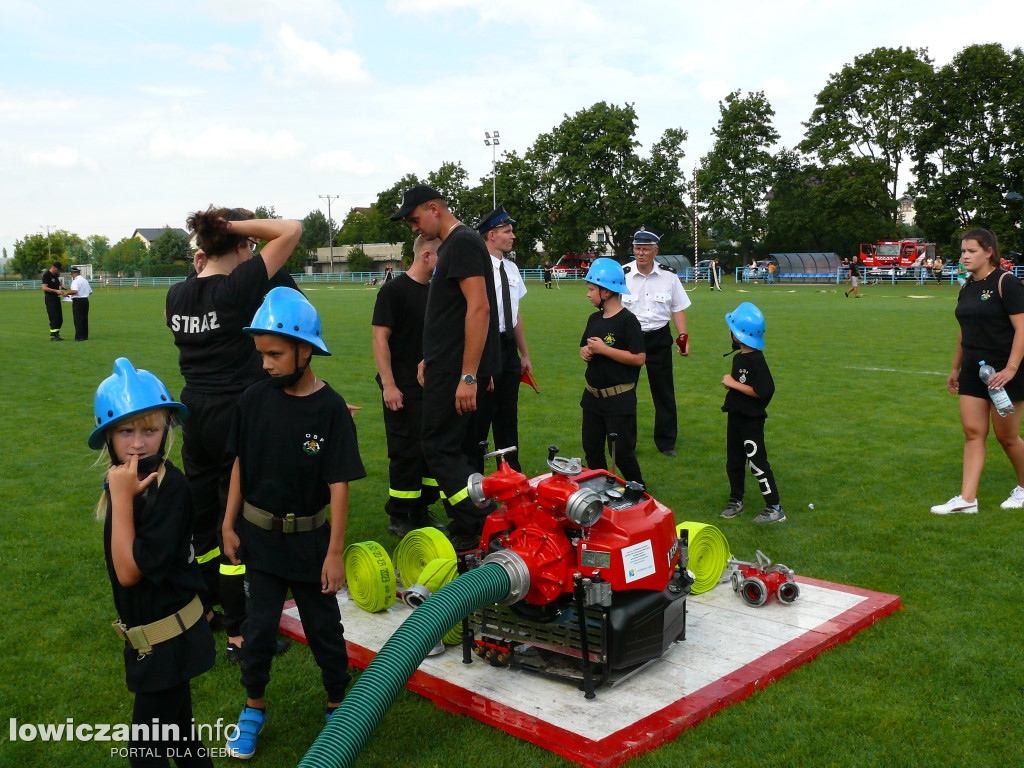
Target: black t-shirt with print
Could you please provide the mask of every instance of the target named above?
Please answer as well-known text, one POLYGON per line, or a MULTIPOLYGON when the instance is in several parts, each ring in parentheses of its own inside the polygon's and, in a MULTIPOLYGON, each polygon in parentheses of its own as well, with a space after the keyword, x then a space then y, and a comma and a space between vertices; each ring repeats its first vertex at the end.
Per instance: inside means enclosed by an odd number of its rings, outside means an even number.
POLYGON ((955 312, 962 334, 962 347, 965 360, 975 361, 983 359, 998 370, 1005 366, 1010 354, 1015 332, 1009 315, 1024 313, 1024 284, 1012 275, 996 268, 986 279, 978 281, 970 279, 961 287, 955 312), (999 289, 1001 279, 1002 297, 999 289))
MULTIPOLYGON (((133 514, 135 533, 132 555, 143 577, 134 585, 122 586, 118 580, 111 555, 112 514, 109 500, 104 528, 104 552, 115 606, 121 621, 130 628, 151 623, 171 615, 185 607, 205 586, 192 546, 193 515, 191 497, 184 474, 169 462, 164 461, 164 476, 158 487, 155 482, 134 499, 133 514)), ((215 654, 213 637, 208 622, 201 620, 183 634, 155 646, 152 653, 140 659, 139 654, 126 643, 124 651, 127 687, 132 693, 165 690, 195 677, 214 666, 215 654)))
POLYGON ((179 366, 187 387, 196 392, 213 393, 240 392, 250 385, 265 378, 260 357, 251 338, 241 330, 250 325, 268 290, 276 286, 295 287, 295 283, 284 269, 268 279, 264 258, 259 254, 237 266, 230 274, 205 277, 191 277, 168 289, 165 305, 166 323, 171 330, 179 353, 179 366))
POLYGON ((372 317, 372 325, 391 329, 388 345, 390 350, 392 373, 396 384, 401 390, 420 389, 416 377, 418 364, 423 358, 424 320, 430 283, 422 284, 405 274, 386 282, 379 290, 372 317))
POLYGON ((438 249, 438 260, 430 283, 424 329, 423 349, 425 362, 448 371, 461 372, 465 341, 465 322, 467 306, 459 281, 469 277, 484 277, 490 312, 487 338, 476 375, 479 379, 493 375, 500 369, 497 306, 492 265, 488 251, 477 232, 461 224, 449 234, 438 249))
MULTIPOLYGON (((638 319, 628 310, 624 308, 612 316, 605 318, 601 309, 590 316, 580 342, 581 347, 586 346, 588 338, 600 337, 609 347, 634 353, 645 353, 643 333, 638 319)), ((587 364, 585 379, 590 386, 599 389, 638 382, 640 367, 618 362, 605 355, 594 354, 587 364)), ((608 414, 636 412, 636 391, 635 387, 628 392, 606 398, 597 398, 584 389, 580 405, 584 408, 601 411, 608 414)))
MULTIPOLYGON (((359 452, 355 425, 343 397, 327 385, 307 396, 293 396, 273 386, 269 380, 252 385, 241 397, 228 440, 227 453, 239 457, 242 495, 252 505, 280 517, 292 513, 297 516, 311 516, 330 503, 330 484, 355 480, 366 476, 359 452)), ((243 519, 240 513, 236 527, 242 544, 238 556, 247 566, 288 579, 311 582, 319 581, 330 538, 330 524, 310 532, 286 533, 265 530, 243 519)))
POLYGON ((769 368, 762 351, 755 350, 745 353, 739 353, 733 356, 731 375, 738 383, 750 385, 759 397, 754 397, 730 388, 727 392, 721 411, 756 418, 767 418, 766 409, 775 392, 775 384, 769 368))

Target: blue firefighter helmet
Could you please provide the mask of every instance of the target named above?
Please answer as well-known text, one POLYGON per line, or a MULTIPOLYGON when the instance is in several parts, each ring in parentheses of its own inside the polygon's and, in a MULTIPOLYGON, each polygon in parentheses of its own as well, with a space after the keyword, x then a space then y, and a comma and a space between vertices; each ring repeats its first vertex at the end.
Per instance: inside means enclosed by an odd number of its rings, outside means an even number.
POLYGON ((320 317, 317 311, 299 291, 286 287, 276 287, 267 294, 262 304, 255 314, 250 326, 242 329, 251 335, 266 333, 276 334, 311 344, 313 348, 313 354, 331 355, 322 338, 320 317))
POLYGON ((750 302, 743 302, 734 311, 725 315, 726 323, 733 334, 741 343, 758 350, 765 348, 764 334, 766 329, 765 317, 760 309, 750 302))
POLYGON ((186 406, 174 400, 166 386, 151 372, 141 369, 136 369, 128 359, 122 357, 115 360, 113 374, 100 383, 95 394, 94 402, 95 428, 88 439, 88 446, 93 449, 102 448, 106 441, 105 431, 112 424, 122 419, 139 415, 152 410, 168 409, 179 423, 183 421, 188 412, 186 406))
POLYGON ((630 294, 626 285, 624 272, 622 266, 612 258, 602 257, 593 261, 586 276, 585 281, 619 294, 630 294))

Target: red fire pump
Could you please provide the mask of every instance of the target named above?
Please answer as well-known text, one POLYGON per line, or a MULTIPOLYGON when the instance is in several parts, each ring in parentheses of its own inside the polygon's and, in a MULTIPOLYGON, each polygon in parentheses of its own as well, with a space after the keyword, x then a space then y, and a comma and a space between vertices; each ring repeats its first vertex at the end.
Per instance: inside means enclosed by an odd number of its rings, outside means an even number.
POLYGON ((620 682, 685 637, 685 601, 694 578, 687 570, 687 540, 677 538, 672 512, 646 493, 642 484, 624 481, 604 470, 584 470, 580 461, 557 456, 558 448, 551 445, 547 462, 552 474, 531 479, 511 468, 503 458, 514 447, 487 454, 498 459, 498 471, 486 477, 476 474, 469 478, 468 495, 481 509, 497 501, 500 506, 485 519, 479 550, 463 556, 464 568, 497 561, 510 573, 511 588, 507 599, 469 615, 464 636, 464 660, 469 661, 469 646, 494 665, 508 665, 579 682, 590 699, 597 685, 620 682))
POLYGON ((783 564, 772 564, 771 560, 759 550, 756 553, 757 563, 729 559, 727 563, 736 568, 731 577, 732 587, 751 606, 760 606, 768 602, 775 595, 782 604, 791 604, 799 597, 800 591, 799 585, 794 579, 794 571, 783 564))

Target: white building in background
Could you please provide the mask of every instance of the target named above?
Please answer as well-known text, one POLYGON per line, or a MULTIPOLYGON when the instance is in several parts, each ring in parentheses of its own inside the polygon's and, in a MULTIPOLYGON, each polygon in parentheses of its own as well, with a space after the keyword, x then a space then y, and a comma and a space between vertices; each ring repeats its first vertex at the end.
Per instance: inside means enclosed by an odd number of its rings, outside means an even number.
POLYGON ((897 200, 899 207, 899 213, 902 223, 908 226, 914 225, 915 221, 915 217, 914 198, 908 195, 904 195, 897 200))
MULTIPOLYGON (((383 271, 386 267, 390 266, 398 270, 402 270, 402 243, 367 243, 360 245, 338 245, 333 247, 333 254, 334 272, 347 271, 348 254, 352 249, 362 247, 363 251, 373 260, 376 271, 383 271)), ((316 259, 315 263, 306 267, 306 272, 331 272, 331 248, 325 247, 316 249, 316 259)))

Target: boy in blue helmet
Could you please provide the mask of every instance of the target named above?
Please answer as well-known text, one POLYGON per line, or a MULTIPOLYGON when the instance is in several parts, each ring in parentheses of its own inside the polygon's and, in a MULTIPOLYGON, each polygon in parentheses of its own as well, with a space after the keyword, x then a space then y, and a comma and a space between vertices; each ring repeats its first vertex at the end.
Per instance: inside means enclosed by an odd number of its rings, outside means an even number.
POLYGON ((119 618, 113 627, 124 642, 125 679, 129 691, 135 693, 130 764, 167 764, 168 753, 174 755, 177 766, 214 766, 193 728, 190 680, 211 668, 215 660, 214 639, 198 595, 205 586, 192 546, 193 508, 184 474, 164 458, 171 429, 188 415, 185 406, 175 401, 161 381, 149 371, 135 369, 129 360, 120 357, 114 364, 114 373, 100 384, 94 398, 94 430, 87 441, 90 448, 108 450, 110 462, 96 516, 104 522, 104 548, 108 574, 119 618))
POLYGON ((614 450, 617 467, 624 479, 644 483, 635 453, 637 434, 637 411, 636 388, 640 370, 646 359, 644 339, 639 320, 621 304, 620 294, 628 292, 622 267, 610 258, 599 258, 593 262, 586 276, 588 300, 599 310, 590 316, 580 342, 580 356, 587 364, 585 389, 580 404, 583 410, 582 429, 582 444, 588 468, 607 469, 603 446, 611 433, 617 434, 614 450))
POLYGON ((300 292, 280 286, 270 291, 245 332, 251 334, 270 378, 249 387, 241 397, 228 440, 228 449, 235 456, 223 529, 224 552, 234 564, 245 562, 246 618, 242 625, 241 682, 248 696, 235 735, 226 742, 231 756, 246 759, 255 753, 258 736, 266 721, 264 694, 269 679, 283 603, 289 589, 294 598, 327 695, 328 718, 343 699, 349 679, 346 647, 336 594, 345 582, 343 555, 348 499, 348 482, 365 476, 359 453, 354 422, 343 397, 315 375, 310 365, 312 355, 331 355, 322 338, 320 316, 300 292))
POLYGON ((751 472, 757 480, 765 502, 765 509, 753 519, 755 523, 774 523, 786 521, 786 517, 779 503, 779 495, 774 475, 768 460, 764 438, 764 426, 767 416, 766 409, 775 392, 775 385, 762 351, 764 347, 765 319, 760 310, 751 303, 745 302, 724 317, 731 333, 733 350, 741 352, 733 358, 731 373, 724 376, 722 382, 728 392, 721 410, 728 414, 727 429, 727 458, 726 469, 730 484, 730 499, 722 513, 722 518, 733 518, 743 511, 745 467, 749 466, 751 472))

